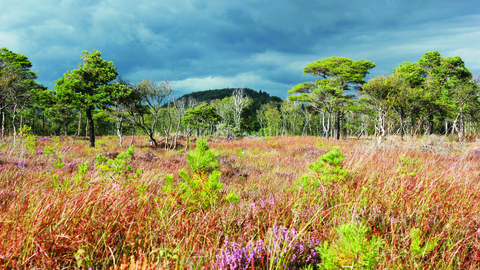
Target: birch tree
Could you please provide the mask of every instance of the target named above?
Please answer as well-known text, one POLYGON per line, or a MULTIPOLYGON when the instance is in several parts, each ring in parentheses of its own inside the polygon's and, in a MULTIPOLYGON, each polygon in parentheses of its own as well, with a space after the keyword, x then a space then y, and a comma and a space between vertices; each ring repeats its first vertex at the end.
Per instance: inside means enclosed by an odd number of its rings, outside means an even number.
POLYGON ((250 98, 246 97, 244 97, 244 90, 242 89, 235 89, 233 93, 233 98, 234 118, 234 122, 235 128, 239 133, 241 130, 241 116, 244 109, 250 104, 251 100, 250 98))
POLYGON ((158 143, 154 136, 157 127, 160 119, 162 107, 167 100, 168 97, 173 93, 174 89, 172 82, 165 80, 161 82, 156 82, 153 80, 144 79, 133 86, 133 94, 135 97, 135 102, 128 105, 128 112, 131 118, 135 123, 135 125, 139 127, 149 136, 149 142, 157 148, 158 143))

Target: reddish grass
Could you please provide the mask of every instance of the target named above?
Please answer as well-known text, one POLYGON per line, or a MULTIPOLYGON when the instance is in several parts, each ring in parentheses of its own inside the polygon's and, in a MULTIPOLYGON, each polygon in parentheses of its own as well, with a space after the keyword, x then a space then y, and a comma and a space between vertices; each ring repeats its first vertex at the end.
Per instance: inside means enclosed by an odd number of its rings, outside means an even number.
POLYGON ((164 175, 176 172, 187 165, 184 153, 148 148, 146 138, 136 138, 134 158, 129 163, 135 168, 142 168, 142 175, 132 181, 113 180, 96 169, 94 155, 122 152, 115 137, 104 137, 97 142, 98 149, 89 149, 85 141, 78 140, 70 149, 70 140, 39 141, 33 149, 19 142, 14 148, 8 140, 0 145, 0 267, 27 269, 35 268, 54 269, 66 268, 123 269, 129 266, 157 269, 185 268, 190 269, 212 268, 226 236, 232 241, 243 244, 258 239, 263 239, 274 224, 302 230, 306 240, 311 236, 322 241, 331 240, 335 235, 335 227, 350 221, 362 222, 370 227, 372 234, 382 238, 385 242, 378 269, 415 268, 433 269, 446 268, 474 269, 480 267, 480 182, 480 157, 457 147, 451 151, 436 152, 434 147, 427 151, 408 143, 387 144, 380 147, 371 142, 358 140, 330 141, 313 137, 277 137, 234 140, 230 142, 212 139, 209 146, 220 154, 218 159, 225 193, 233 191, 240 195, 240 202, 231 204, 220 203, 207 210, 193 210, 180 203, 172 203, 163 195, 164 175), (299 189, 295 182, 307 171, 307 165, 337 144, 345 155, 344 167, 351 171, 351 176, 346 182, 312 191, 299 189), (421 228, 423 242, 437 241, 436 249, 419 257, 410 251, 410 231, 414 228, 421 228), (402 177, 398 170, 401 155, 411 158, 418 158, 420 164, 411 168, 417 170, 414 175, 402 177), (90 160, 89 169, 84 177, 75 182, 76 166, 90 160), (48 146, 54 148, 58 154, 50 156, 37 154, 48 146), (62 169, 51 164, 59 155, 66 164, 62 169), (55 185, 54 176, 62 186, 55 185))

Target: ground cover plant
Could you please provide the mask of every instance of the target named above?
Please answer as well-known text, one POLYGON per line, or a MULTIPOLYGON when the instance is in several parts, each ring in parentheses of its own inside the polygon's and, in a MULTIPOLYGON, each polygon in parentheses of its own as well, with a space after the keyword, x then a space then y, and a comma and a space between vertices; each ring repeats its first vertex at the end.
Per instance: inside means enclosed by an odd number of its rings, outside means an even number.
POLYGON ((138 136, 130 149, 120 149, 117 137, 96 137, 97 148, 89 148, 87 140, 58 137, 36 137, 26 135, 13 143, 13 137, 0 142, 0 267, 8 269, 237 269, 473 269, 480 267, 480 209, 479 186, 480 172, 478 143, 462 144, 431 137, 377 142, 377 140, 330 140, 313 137, 253 137, 230 141, 213 138, 198 140, 186 151, 150 147, 146 136, 138 136))

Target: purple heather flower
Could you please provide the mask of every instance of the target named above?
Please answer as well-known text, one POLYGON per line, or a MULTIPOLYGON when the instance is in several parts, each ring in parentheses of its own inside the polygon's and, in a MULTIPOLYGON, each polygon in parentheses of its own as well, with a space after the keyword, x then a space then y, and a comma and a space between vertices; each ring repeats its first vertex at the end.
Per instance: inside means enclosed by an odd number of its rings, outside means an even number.
POLYGON ((297 235, 297 231, 293 228, 291 229, 281 226, 273 226, 268 241, 272 244, 265 244, 262 240, 252 243, 248 243, 245 247, 241 247, 238 243, 229 242, 226 237, 224 250, 215 257, 217 258, 216 265, 221 269, 249 269, 253 266, 268 265, 273 259, 273 265, 281 260, 288 263, 282 268, 289 269, 301 269, 308 265, 312 265, 316 269, 316 265, 320 262, 320 258, 315 248, 320 242, 312 237, 309 242, 297 240, 293 241, 297 235))
POLYGON ((49 137, 42 137, 37 140, 42 141, 47 141, 47 142, 51 141, 51 138, 49 137))

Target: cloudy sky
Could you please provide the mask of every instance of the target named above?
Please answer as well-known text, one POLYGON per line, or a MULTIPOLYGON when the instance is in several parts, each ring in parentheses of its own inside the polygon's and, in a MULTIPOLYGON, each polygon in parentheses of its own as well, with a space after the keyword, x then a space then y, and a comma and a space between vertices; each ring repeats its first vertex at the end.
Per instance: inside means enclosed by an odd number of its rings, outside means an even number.
POLYGON ((267 0, 216 1, 210 0, 159 0, 155 1, 137 0, 22 0, 2 1, 0 3, 0 46, 27 56, 34 65, 32 69, 38 71, 38 81, 49 87, 68 70, 75 69, 80 61, 81 51, 101 50, 104 60, 113 61, 122 76, 133 83, 144 78, 158 80, 168 79, 174 81, 178 96, 188 92, 229 87, 248 87, 285 98, 288 90, 299 83, 316 79, 307 75, 303 75, 302 68, 309 63, 331 56, 343 56, 357 60, 362 58, 375 62, 377 67, 372 70, 371 76, 391 73, 393 68, 405 61, 416 61, 426 52, 436 50, 444 56, 460 56, 475 75, 480 72, 480 5, 478 0, 417 0, 411 1, 389 0, 352 0, 348 1, 300 0, 271 1, 267 0))

